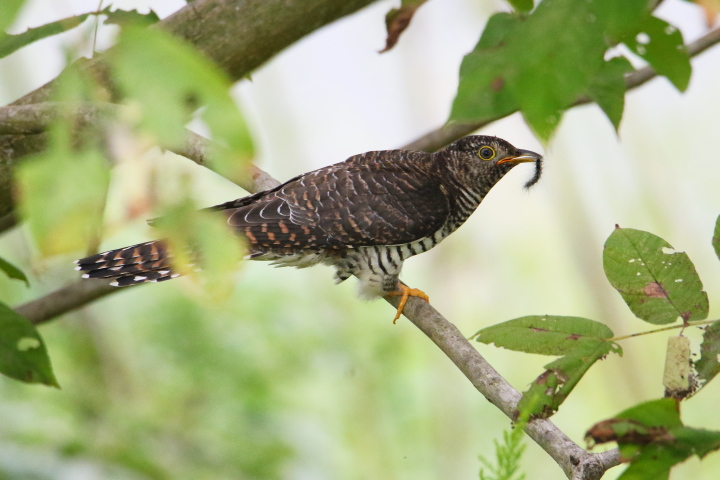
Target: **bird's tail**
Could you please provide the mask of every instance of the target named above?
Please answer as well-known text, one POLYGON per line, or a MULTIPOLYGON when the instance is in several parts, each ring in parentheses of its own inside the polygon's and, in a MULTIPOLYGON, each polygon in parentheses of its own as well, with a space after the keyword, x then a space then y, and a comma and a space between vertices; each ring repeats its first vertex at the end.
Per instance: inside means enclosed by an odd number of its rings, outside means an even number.
POLYGON ((171 279, 181 275, 171 269, 171 262, 172 256, 164 242, 157 240, 96 254, 76 261, 76 270, 83 271, 83 278, 116 278, 110 285, 117 286, 126 286, 148 282, 159 282, 171 279))

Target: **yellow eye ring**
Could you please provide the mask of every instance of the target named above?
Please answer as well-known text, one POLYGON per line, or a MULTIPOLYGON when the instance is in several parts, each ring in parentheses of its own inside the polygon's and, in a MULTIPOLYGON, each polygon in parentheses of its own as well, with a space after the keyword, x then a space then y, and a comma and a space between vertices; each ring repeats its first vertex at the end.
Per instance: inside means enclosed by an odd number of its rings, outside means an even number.
POLYGON ((493 159, 496 155, 495 151, 492 147, 488 146, 483 146, 478 150, 477 154, 480 159, 485 160, 489 160, 493 159))

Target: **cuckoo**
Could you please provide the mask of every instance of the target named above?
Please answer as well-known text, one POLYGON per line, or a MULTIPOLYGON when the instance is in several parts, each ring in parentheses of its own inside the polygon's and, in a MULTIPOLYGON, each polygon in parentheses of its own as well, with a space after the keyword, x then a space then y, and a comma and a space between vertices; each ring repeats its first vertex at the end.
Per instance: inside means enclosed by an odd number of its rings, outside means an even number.
MULTIPOLYGON (((224 203, 210 208, 224 214, 229 224, 249 245, 248 259, 272 261, 275 265, 302 267, 323 264, 335 267, 335 282, 339 283, 354 275, 359 279, 360 297, 402 296, 395 318, 399 318, 409 297, 416 296, 428 301, 428 297, 422 291, 407 287, 399 278, 404 260, 430 250, 464 223, 496 183, 517 164, 527 162, 535 163, 535 174, 526 184, 528 188, 539 180, 542 170, 542 156, 532 151, 519 149, 497 137, 476 135, 464 137, 435 153, 401 150, 373 151, 353 156, 342 162, 297 176, 277 187, 224 203)), ((181 275, 173 267, 173 256, 162 239, 96 254, 76 261, 76 269, 82 271, 84 278, 115 278, 111 285, 126 286, 149 282, 161 282, 181 275)))

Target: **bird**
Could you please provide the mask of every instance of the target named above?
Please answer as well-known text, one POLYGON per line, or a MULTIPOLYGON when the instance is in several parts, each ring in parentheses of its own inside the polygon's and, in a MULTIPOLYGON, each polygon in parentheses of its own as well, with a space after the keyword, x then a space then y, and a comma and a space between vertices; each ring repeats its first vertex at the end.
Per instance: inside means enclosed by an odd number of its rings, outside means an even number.
MULTIPOLYGON (((394 322, 400 317, 410 296, 429 301, 429 297, 421 290, 408 287, 399 278, 404 260, 434 248, 468 219, 492 188, 517 164, 534 161, 535 173, 525 186, 529 188, 540 180, 543 156, 535 152, 516 148, 507 141, 493 136, 473 135, 464 137, 433 153, 408 150, 371 151, 353 156, 344 161, 297 176, 276 187, 223 203, 207 209, 223 213, 230 227, 248 244, 248 259, 270 261, 277 266, 308 267, 322 263, 335 268, 335 282, 340 283, 355 275, 359 280, 359 296, 366 299, 401 296, 394 322)), ((150 282, 161 282, 182 275, 173 264, 173 254, 165 240, 155 240, 93 255, 76 261, 76 269, 83 272, 83 278, 115 278, 110 285, 127 286, 150 282)))

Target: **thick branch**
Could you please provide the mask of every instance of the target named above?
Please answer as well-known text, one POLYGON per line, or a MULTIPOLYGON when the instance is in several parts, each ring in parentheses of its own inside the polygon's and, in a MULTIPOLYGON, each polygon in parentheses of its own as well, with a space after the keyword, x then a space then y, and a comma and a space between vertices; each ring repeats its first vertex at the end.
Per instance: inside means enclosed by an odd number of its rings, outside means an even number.
MULTIPOLYGON (((352 13, 376 0, 195 0, 160 22, 156 26, 190 42, 230 75, 231 80, 238 80, 246 76, 275 55, 304 36, 327 24, 352 13)), ((45 147, 42 139, 32 136, 7 135, 0 137, 0 217, 12 213, 13 207, 11 183, 16 162, 27 154, 40 151, 45 147)), ((101 66, 101 54, 97 59, 81 61, 85 68, 91 70, 96 81, 113 90, 107 70, 101 66)), ((53 81, 15 101, 14 105, 34 104, 48 102, 53 81)))
MULTIPOLYGON (((475 131, 503 117, 504 116, 494 116, 468 124, 446 124, 426 134, 404 147, 411 150, 435 151, 454 141, 475 131)), ((687 50, 690 56, 693 57, 703 52, 712 46, 720 43, 720 27, 709 32, 695 41, 687 45, 687 50)), ((626 89, 631 90, 656 77, 657 73, 650 67, 644 67, 626 76, 626 89)), ((592 102, 588 97, 581 97, 572 106, 582 105, 592 102)))

